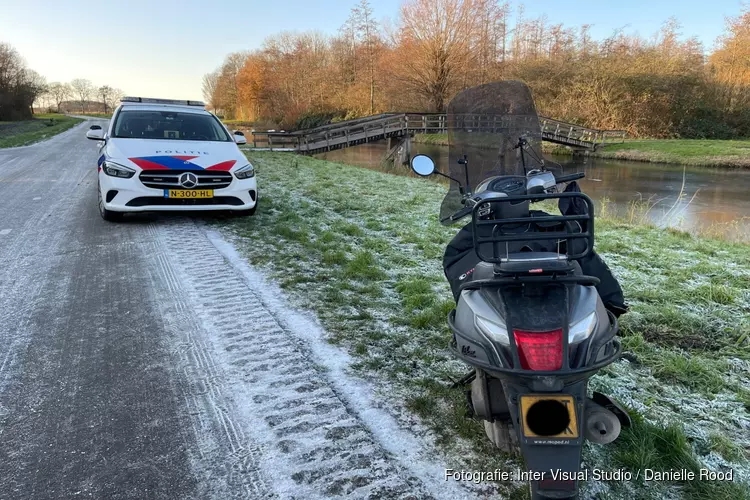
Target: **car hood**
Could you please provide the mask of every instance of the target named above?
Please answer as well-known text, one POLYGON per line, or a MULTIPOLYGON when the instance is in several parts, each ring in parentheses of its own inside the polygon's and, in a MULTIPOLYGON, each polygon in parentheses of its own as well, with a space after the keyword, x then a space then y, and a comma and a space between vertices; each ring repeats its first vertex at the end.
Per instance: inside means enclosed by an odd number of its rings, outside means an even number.
POLYGON ((241 167, 248 163, 246 158, 240 151, 234 142, 182 141, 164 141, 114 138, 108 141, 106 149, 106 157, 119 163, 136 166, 146 170, 215 170, 228 171, 237 166, 241 167))

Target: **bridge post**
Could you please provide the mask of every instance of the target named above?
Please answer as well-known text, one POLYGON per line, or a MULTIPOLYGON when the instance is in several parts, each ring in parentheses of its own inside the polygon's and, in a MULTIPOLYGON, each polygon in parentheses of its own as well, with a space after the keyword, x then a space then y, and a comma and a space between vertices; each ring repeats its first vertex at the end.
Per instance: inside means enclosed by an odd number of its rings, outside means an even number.
POLYGON ((401 165, 408 165, 411 157, 411 137, 408 135, 406 135, 403 140, 402 148, 401 148, 399 161, 401 165))

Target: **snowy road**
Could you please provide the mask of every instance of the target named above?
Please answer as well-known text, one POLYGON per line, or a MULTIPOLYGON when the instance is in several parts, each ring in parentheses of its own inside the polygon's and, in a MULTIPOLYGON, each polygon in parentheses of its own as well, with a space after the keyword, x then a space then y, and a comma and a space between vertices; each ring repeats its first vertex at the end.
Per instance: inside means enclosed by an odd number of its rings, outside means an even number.
POLYGON ((326 498, 345 495, 355 498, 468 498, 468 490, 444 481, 443 466, 430 458, 419 442, 373 403, 366 385, 346 375, 347 357, 323 341, 315 322, 288 309, 277 289, 265 287, 262 276, 245 264, 221 234, 207 230, 201 219, 173 216, 146 216, 116 224, 103 222, 96 209, 96 143, 85 139, 82 125, 39 145, 0 151, 0 499, 11 498, 203 498, 326 498))

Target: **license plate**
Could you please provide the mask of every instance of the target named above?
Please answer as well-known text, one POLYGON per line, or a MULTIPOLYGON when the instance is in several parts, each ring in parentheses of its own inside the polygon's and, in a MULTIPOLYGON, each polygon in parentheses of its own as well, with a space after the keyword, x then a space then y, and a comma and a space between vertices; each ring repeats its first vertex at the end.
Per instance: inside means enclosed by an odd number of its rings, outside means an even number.
MULTIPOLYGON (((577 439, 579 436, 575 400, 572 395, 564 394, 542 394, 538 395, 522 395, 520 398, 520 405, 523 436, 531 438, 558 439, 577 439), (528 419, 529 413, 533 406, 538 403, 543 401, 559 402, 567 413, 569 422, 566 428, 557 434, 544 436, 537 434, 530 429, 528 419)), ((549 415, 551 412, 546 409, 541 415, 549 415)), ((562 408, 558 405, 552 409, 556 411, 562 408)), ((541 406, 534 411, 539 413, 541 406)), ((538 415, 532 413, 532 417, 538 417, 538 415)))
POLYGON ((198 199, 213 198, 213 190, 207 189, 193 189, 191 190, 164 190, 164 197, 167 198, 190 199, 198 199))

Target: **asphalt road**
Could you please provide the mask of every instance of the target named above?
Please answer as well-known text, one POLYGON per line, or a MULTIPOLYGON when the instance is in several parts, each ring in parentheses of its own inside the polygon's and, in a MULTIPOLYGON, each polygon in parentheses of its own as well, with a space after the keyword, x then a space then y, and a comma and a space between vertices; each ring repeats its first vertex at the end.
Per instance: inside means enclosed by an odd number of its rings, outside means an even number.
POLYGON ((38 146, 0 151, 0 497, 5 498, 178 498, 191 497, 196 490, 196 479, 190 472, 190 451, 194 437, 185 431, 175 379, 163 338, 158 333, 162 324, 149 293, 148 276, 141 257, 148 244, 135 226, 106 226, 96 212, 96 144, 83 138, 83 128, 79 127, 38 146))
POLYGON ((332 358, 310 348, 310 325, 288 322, 289 310, 258 293, 262 286, 224 244, 205 229, 205 220, 181 216, 141 216, 118 224, 102 221, 96 208, 96 143, 84 138, 86 123, 39 145, 0 151, 0 499, 134 498, 138 499, 323 498, 345 495, 355 498, 462 498, 466 492, 444 481, 437 465, 422 464, 408 438, 362 397, 352 399, 351 384, 320 366, 332 358))

